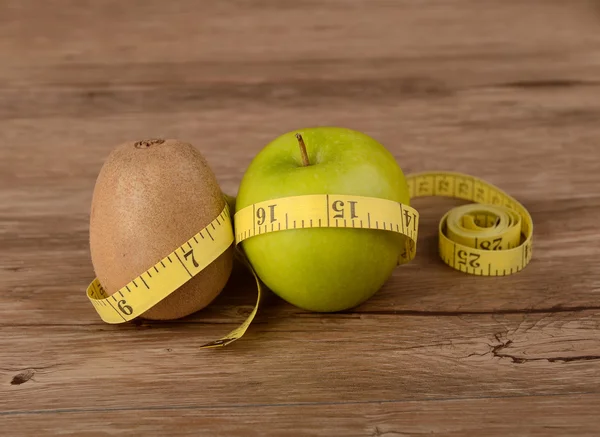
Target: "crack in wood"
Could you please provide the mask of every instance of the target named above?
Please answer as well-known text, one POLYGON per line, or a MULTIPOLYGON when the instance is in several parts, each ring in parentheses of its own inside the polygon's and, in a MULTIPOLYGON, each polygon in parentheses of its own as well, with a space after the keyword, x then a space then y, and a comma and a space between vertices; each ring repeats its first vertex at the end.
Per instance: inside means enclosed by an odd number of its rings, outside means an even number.
POLYGON ((372 434, 371 433, 371 437, 399 437, 408 436, 409 434, 404 433, 396 431, 382 431, 379 426, 375 426, 375 427, 372 434))
POLYGON ((600 86, 600 81, 569 79, 561 79, 557 78, 555 79, 533 80, 524 80, 502 83, 497 84, 492 86, 500 87, 530 89, 541 89, 570 88, 578 86, 600 86))
MULTIPOLYGON (((600 355, 586 355, 566 357, 557 356, 555 357, 546 357, 524 358, 507 353, 500 352, 509 347, 513 344, 513 341, 509 339, 503 342, 500 338, 501 334, 497 333, 495 337, 499 344, 492 346, 491 353, 493 357, 500 358, 507 358, 511 359, 513 363, 520 364, 535 361, 547 361, 551 363, 560 362, 585 361, 594 360, 600 360, 600 355)), ((474 355, 472 354, 468 356, 474 355)))

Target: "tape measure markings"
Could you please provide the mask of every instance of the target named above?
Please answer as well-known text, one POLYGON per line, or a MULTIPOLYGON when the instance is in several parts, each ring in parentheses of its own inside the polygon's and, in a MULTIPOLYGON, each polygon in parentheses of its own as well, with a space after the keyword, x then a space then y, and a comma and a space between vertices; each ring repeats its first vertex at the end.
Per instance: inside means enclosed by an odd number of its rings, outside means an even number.
MULTIPOLYGON (((138 316, 174 291, 201 271, 235 242, 234 253, 251 271, 256 281, 258 293, 256 304, 246 320, 226 336, 201 346, 201 348, 224 346, 243 336, 256 314, 262 297, 260 280, 238 245, 247 239, 274 232, 315 228, 350 228, 373 229, 397 233, 406 236, 398 264, 412 260, 416 254, 419 214, 413 207, 385 199, 359 196, 324 194, 287 197, 255 203, 237 212, 233 219, 235 231, 234 237, 230 213, 227 205, 215 220, 171 253, 109 297, 97 278, 88 287, 87 294, 94 307, 104 321, 111 323, 122 323, 138 316)), ((531 260, 533 225, 531 217, 525 207, 509 195, 491 184, 472 176, 453 172, 423 172, 406 177, 410 197, 439 196, 456 198, 476 203, 453 208, 443 216, 438 226, 440 258, 448 265, 461 272, 481 276, 503 276, 521 271, 531 260)))
MULTIPOLYGON (((480 276, 495 276, 511 274, 520 271, 530 261, 533 225, 529 213, 519 202, 498 188, 473 176, 450 172, 429 172, 410 175, 407 179, 410 197, 442 196, 475 202, 475 204, 453 208, 441 219, 439 227, 439 253, 444 262, 459 271, 480 276)), ((249 238, 271 232, 298 229, 297 222, 301 222, 301 228, 306 228, 306 220, 313 228, 315 222, 325 220, 330 228, 358 227, 365 229, 378 229, 397 232, 406 236, 404 250, 401 256, 406 263, 415 257, 419 214, 411 207, 388 200, 357 196, 344 196, 327 194, 288 197, 259 202, 237 212, 234 217, 237 245, 249 238), (273 224, 284 213, 286 225, 274 228, 273 224), (363 207, 359 218, 356 208, 359 204, 363 207), (271 231, 267 227, 266 220, 271 220, 271 231)))
POLYGON ((239 210, 234 217, 234 227, 236 231, 236 245, 249 238, 273 232, 317 228, 354 228, 384 230, 401 234, 412 240, 403 258, 408 261, 414 259, 418 228, 418 212, 413 208, 388 199, 359 196, 323 194, 313 194, 274 199, 256 203, 239 210), (275 223, 279 224, 276 229, 275 223))
MULTIPOLYGON (((493 185, 475 177, 452 172, 426 172, 411 175, 407 179, 411 198, 427 196, 438 196, 453 197, 474 202, 475 204, 456 208, 447 213, 440 222, 439 235, 440 254, 447 264, 459 270, 474 274, 484 274, 483 265, 488 264, 487 275, 497 276, 511 274, 522 270, 531 261, 533 223, 530 215, 524 206, 511 196, 493 185), (496 208, 504 208, 508 218, 516 218, 513 223, 509 220, 502 233, 491 234, 497 239, 506 235, 512 235, 512 240, 505 244, 511 245, 503 250, 487 250, 481 247, 484 242, 490 242, 489 238, 476 237, 471 245, 461 244, 451 240, 446 234, 448 230, 448 220, 453 211, 475 211, 480 210, 487 214, 495 214, 496 208), (453 253, 452 262, 448 262, 450 245, 453 253), (514 225, 512 231, 510 225, 514 225)), ((470 243, 471 238, 464 238, 470 243)))
POLYGON ((207 226, 169 254, 110 296, 106 292, 97 277, 88 288, 87 295, 101 317, 106 323, 120 323, 134 319, 163 299, 196 275, 217 258, 234 242, 234 238, 228 206, 226 204, 220 214, 207 226))

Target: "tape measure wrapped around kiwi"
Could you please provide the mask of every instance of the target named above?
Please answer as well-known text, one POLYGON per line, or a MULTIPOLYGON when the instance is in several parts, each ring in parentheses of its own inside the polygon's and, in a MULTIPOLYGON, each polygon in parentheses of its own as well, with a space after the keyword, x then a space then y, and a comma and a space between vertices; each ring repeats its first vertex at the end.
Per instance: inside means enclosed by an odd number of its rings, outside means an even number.
POLYGON ((172 139, 155 139, 121 144, 109 156, 98 176, 93 195, 90 222, 90 247, 92 262, 97 277, 88 288, 88 296, 103 320, 109 323, 119 323, 139 317, 151 320, 168 320, 182 318, 208 306, 223 289, 232 271, 234 252, 232 224, 228 206, 213 172, 200 152, 190 144, 172 139))

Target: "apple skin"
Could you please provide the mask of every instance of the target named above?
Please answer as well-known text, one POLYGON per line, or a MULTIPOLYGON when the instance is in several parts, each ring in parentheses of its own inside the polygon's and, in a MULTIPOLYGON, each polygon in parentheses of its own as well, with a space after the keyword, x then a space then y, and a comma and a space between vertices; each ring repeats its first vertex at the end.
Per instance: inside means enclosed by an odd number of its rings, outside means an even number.
MULTIPOLYGON (((396 233, 379 230, 340 228, 313 228, 307 229, 278 231, 245 239, 241 244, 256 273, 273 292, 291 304, 306 310, 318 312, 334 312, 349 309, 362 303, 375 294, 391 276, 403 249, 404 237, 396 233)), ((408 205, 410 200, 405 176, 391 153, 377 141, 361 132, 339 127, 314 127, 291 131, 275 139, 256 155, 243 176, 236 200, 236 211, 257 202, 284 197, 312 194, 333 194, 367 196, 388 199, 408 205), (311 166, 303 166, 297 132, 302 134, 311 166)))

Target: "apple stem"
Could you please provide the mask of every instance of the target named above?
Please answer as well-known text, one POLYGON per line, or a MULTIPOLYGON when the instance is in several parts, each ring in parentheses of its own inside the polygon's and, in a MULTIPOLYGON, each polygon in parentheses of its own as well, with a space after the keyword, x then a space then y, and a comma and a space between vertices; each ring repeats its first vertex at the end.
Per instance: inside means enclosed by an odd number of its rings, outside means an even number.
POLYGON ((298 141, 301 153, 302 160, 303 166, 310 166, 310 164, 305 144, 301 134, 297 133, 296 137, 298 141))

